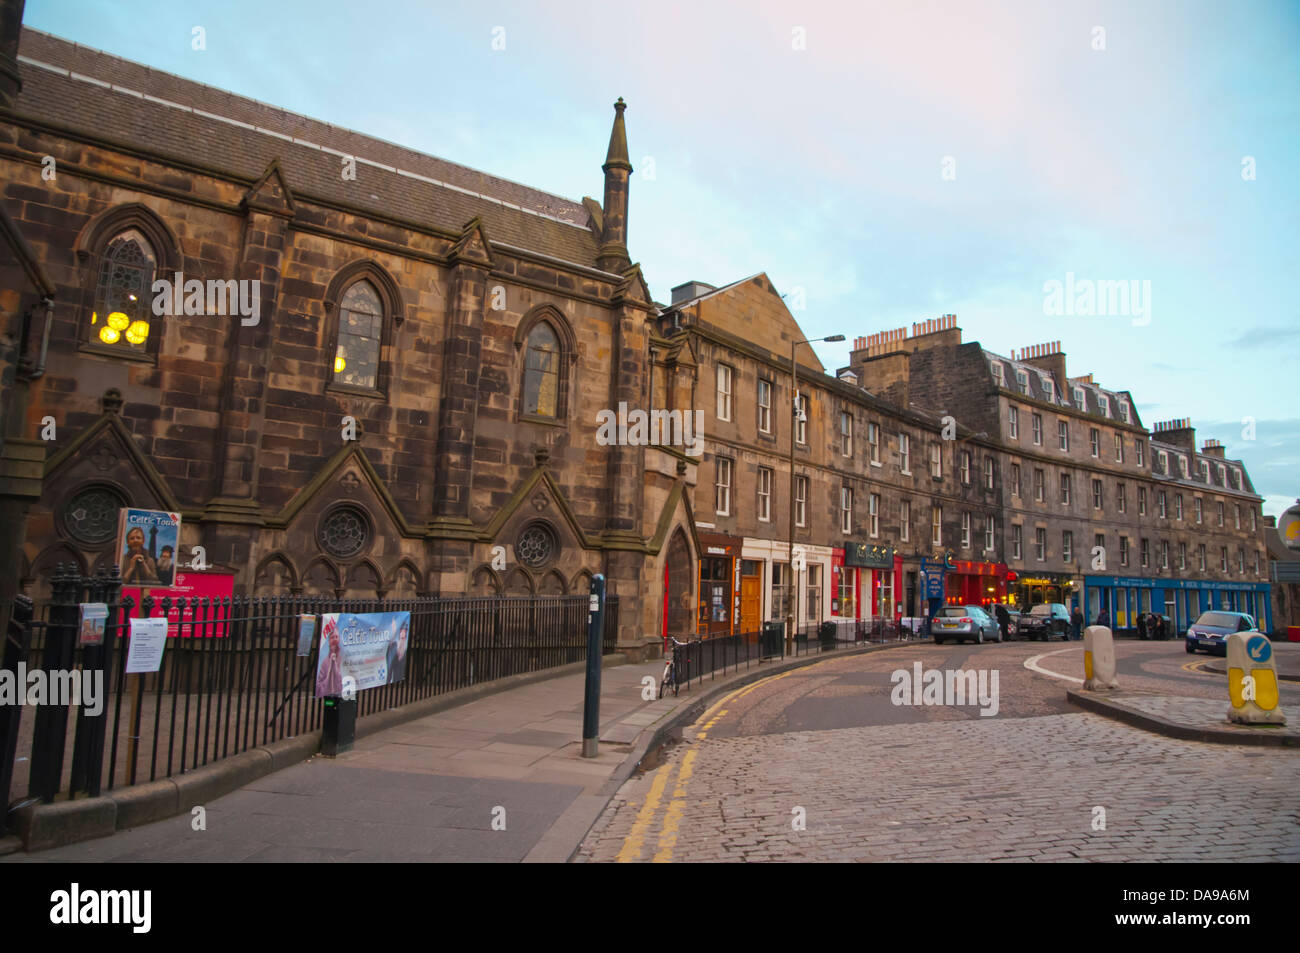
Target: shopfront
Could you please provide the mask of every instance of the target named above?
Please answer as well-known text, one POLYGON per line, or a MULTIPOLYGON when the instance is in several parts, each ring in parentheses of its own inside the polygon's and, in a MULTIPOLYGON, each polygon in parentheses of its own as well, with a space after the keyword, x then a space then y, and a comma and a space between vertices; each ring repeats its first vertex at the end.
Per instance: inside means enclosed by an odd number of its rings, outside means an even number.
POLYGON ((698 533, 698 537, 702 548, 700 563, 699 602, 697 618, 697 632, 702 638, 731 635, 741 610, 742 579, 743 561, 740 557, 742 541, 738 538, 717 534, 698 533))
POLYGON ((953 561, 953 570, 949 572, 946 586, 948 604, 981 606, 986 607, 1005 601, 1007 567, 1002 563, 963 561, 953 561))
POLYGON ((842 550, 834 549, 833 566, 840 565, 840 597, 838 609, 832 604, 833 614, 851 618, 897 618, 903 611, 902 558, 892 546, 861 543, 849 543, 842 550))
POLYGON ((1032 575, 1021 575, 1008 585, 1011 602, 1023 611, 1027 611, 1035 605, 1049 603, 1063 604, 1070 608, 1079 598, 1079 584, 1074 576, 1068 574, 1048 573, 1037 573, 1032 575))
POLYGON ((1136 630, 1136 614, 1154 612, 1168 616, 1172 622, 1174 633, 1181 634, 1202 612, 1214 609, 1246 613, 1253 616, 1262 631, 1271 631, 1272 617, 1268 584, 1237 582, 1089 575, 1084 577, 1084 600, 1087 622, 1092 623, 1103 608, 1107 611, 1113 630, 1136 630))

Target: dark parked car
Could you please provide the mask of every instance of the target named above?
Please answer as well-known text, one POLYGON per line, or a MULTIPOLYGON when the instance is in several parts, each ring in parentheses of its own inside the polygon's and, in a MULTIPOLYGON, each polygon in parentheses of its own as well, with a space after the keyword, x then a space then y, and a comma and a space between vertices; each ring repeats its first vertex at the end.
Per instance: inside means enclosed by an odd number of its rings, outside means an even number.
POLYGON ((1069 640, 1072 625, 1069 610, 1064 604, 1054 603, 1034 605, 1027 614, 1021 616, 1018 627, 1020 634, 1030 639, 1048 640, 1058 635, 1064 640, 1069 640))
POLYGON ((987 641, 1002 642, 1002 634, 997 622, 989 613, 977 606, 948 606, 940 609, 932 621, 931 630, 934 644, 942 644, 948 639, 981 643, 987 641))
POLYGON ((1185 638, 1186 652, 1193 655, 1199 648, 1214 654, 1226 657, 1226 640, 1229 634, 1234 632, 1257 631, 1257 626, 1253 617, 1244 613, 1216 610, 1210 610, 1202 613, 1189 628, 1185 638))

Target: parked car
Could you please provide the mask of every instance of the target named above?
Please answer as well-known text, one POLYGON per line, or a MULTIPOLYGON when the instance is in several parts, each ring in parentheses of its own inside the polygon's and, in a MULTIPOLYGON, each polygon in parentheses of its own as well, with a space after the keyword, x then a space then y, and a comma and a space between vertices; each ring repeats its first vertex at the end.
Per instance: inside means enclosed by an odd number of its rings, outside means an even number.
POLYGON ((931 630, 934 644, 941 644, 950 639, 957 641, 971 641, 981 645, 986 639, 995 642, 1002 642, 1002 633, 996 619, 979 606, 947 606, 940 609, 932 621, 931 630))
POLYGON ((1249 614, 1219 610, 1211 610, 1202 613, 1188 628, 1185 639, 1186 650, 1187 654, 1193 654, 1200 649, 1222 656, 1226 656, 1226 639, 1232 632, 1258 631, 1255 619, 1249 614))
POLYGON ((1020 616, 1019 632, 1030 639, 1050 640, 1054 636, 1058 635, 1064 640, 1069 640, 1072 626, 1069 610, 1064 604, 1055 603, 1034 605, 1027 614, 1020 616))

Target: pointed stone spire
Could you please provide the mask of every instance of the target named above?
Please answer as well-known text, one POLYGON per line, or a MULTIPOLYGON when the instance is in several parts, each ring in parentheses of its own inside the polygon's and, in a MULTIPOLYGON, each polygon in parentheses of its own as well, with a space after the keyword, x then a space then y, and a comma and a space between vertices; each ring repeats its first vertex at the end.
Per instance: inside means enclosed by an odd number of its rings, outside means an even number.
POLYGON ((621 96, 614 105, 616 115, 612 129, 606 160, 601 169, 607 173, 614 167, 624 168, 629 173, 633 171, 629 158, 624 117, 626 105, 621 96))
POLYGON ((629 181, 633 168, 629 160, 625 126, 623 114, 627 106, 621 96, 614 105, 616 114, 610 138, 606 161, 602 167, 605 177, 602 238, 598 256, 598 265, 602 270, 619 273, 631 264, 627 248, 627 222, 629 181))

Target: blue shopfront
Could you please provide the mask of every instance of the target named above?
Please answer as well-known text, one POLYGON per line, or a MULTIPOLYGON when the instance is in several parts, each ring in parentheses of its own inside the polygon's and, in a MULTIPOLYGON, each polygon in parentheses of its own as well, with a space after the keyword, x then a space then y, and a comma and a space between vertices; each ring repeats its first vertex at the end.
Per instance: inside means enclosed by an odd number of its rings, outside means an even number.
POLYGON ((1106 609, 1113 629, 1135 629, 1137 613, 1159 612, 1172 620, 1175 633, 1181 636, 1202 611, 1213 609, 1248 613, 1254 617, 1263 632, 1272 630, 1269 584, 1196 580, 1181 580, 1085 575, 1083 591, 1086 620, 1093 623, 1101 609, 1106 609))

